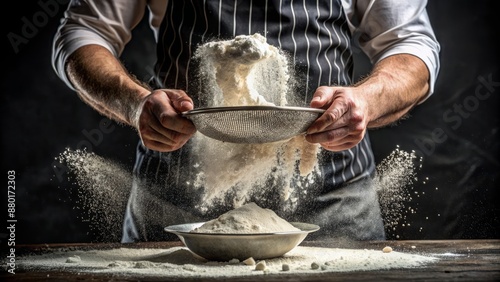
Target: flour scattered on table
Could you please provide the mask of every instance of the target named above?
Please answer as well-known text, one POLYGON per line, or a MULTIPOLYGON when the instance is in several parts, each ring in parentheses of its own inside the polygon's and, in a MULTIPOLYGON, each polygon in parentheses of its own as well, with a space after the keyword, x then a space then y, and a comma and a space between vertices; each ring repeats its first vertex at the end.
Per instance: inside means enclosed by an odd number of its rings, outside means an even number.
POLYGON ((298 246, 282 257, 265 260, 265 271, 255 271, 256 265, 240 263, 206 261, 193 256, 185 247, 175 247, 168 249, 142 248, 128 248, 124 247, 106 250, 74 250, 60 249, 44 254, 18 257, 18 270, 29 271, 52 271, 90 273, 107 273, 120 276, 139 275, 146 277, 179 278, 198 277, 216 278, 241 277, 246 276, 292 274, 296 273, 341 272, 418 268, 437 262, 438 258, 432 256, 406 253, 395 251, 385 254, 382 250, 326 248, 298 246), (74 258, 79 256, 80 260, 73 263, 67 263, 68 258, 74 258), (319 267, 312 267, 313 263, 319 267))

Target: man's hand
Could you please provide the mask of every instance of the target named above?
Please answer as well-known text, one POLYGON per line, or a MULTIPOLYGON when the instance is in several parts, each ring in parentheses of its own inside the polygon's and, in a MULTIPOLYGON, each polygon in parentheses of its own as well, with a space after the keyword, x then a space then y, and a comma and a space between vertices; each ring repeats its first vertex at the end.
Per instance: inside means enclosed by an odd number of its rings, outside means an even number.
POLYGON ((342 151, 353 147, 361 141, 366 133, 368 122, 368 111, 365 101, 359 98, 363 96, 357 93, 356 87, 328 87, 324 86, 318 88, 315 93, 311 102, 310 106, 314 108, 323 108, 327 111, 313 123, 307 131, 306 140, 312 143, 318 143, 324 148, 331 151, 342 151))
POLYGON ((196 131, 192 122, 180 115, 181 112, 193 109, 193 103, 190 97, 182 90, 162 89, 152 91, 128 73, 119 60, 107 49, 99 45, 85 45, 73 52, 68 59, 67 66, 67 74, 81 99, 101 113, 115 120, 132 126, 136 128, 144 145, 150 149, 164 152, 176 150, 183 146, 196 131))
POLYGON ((425 99, 429 90, 429 72, 425 64, 421 59, 409 54, 398 54, 387 57, 376 63, 370 75, 352 87, 319 87, 316 91, 310 104, 314 108, 321 108, 327 111, 311 125, 307 132, 306 140, 313 143, 318 143, 327 150, 336 151, 346 150, 353 147, 361 141, 369 128, 378 128, 391 124, 403 117, 413 108, 425 99))
POLYGON ((181 90, 167 89, 161 89, 155 90, 149 95, 145 97, 140 105, 136 119, 135 124, 144 145, 150 149, 162 152, 174 151, 182 147, 193 135, 197 130, 191 121, 181 116, 181 112, 193 109, 193 102, 185 92, 181 90))

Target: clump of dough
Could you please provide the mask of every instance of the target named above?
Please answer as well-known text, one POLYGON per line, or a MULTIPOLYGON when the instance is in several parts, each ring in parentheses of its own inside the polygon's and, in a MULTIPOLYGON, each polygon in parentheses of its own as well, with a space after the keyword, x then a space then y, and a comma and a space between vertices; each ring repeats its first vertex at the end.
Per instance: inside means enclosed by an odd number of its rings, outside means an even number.
POLYGON ((388 246, 387 246, 382 249, 383 253, 389 253, 393 251, 392 247, 388 246))
POLYGON ((280 217, 272 210, 259 207, 258 205, 252 202, 227 212, 215 219, 206 222, 201 226, 192 230, 191 232, 200 233, 248 234, 259 233, 271 233, 280 232, 299 231, 301 230, 295 227, 284 219, 280 217))
POLYGON ((261 261, 260 261, 256 264, 255 269, 255 270, 259 271, 263 271, 267 269, 267 265, 265 260, 261 261))
POLYGON ((81 262, 81 260, 80 256, 76 255, 72 256, 71 256, 66 259, 66 263, 77 263, 81 262))
POLYGON ((246 259, 242 262, 246 265, 255 265, 256 263, 254 259, 252 258, 254 257, 250 257, 246 259))

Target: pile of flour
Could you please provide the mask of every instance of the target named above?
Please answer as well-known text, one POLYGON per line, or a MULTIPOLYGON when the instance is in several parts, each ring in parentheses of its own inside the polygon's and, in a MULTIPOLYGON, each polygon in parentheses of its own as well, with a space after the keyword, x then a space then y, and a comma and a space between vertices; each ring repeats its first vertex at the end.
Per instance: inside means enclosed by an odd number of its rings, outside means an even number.
POLYGON ((276 275, 301 274, 305 275, 317 273, 401 269, 422 268, 439 260, 435 256, 393 251, 385 254, 382 250, 368 250, 310 247, 298 246, 282 257, 265 260, 266 268, 262 271, 255 270, 255 265, 247 265, 238 261, 221 262, 207 261, 193 255, 184 247, 175 247, 167 249, 147 248, 129 248, 125 247, 105 250, 78 250, 58 249, 48 253, 20 257, 16 260, 17 271, 42 271, 74 273, 91 273, 112 274, 115 279, 140 276, 144 278, 151 277, 164 279, 201 278, 230 278, 266 275, 276 275), (289 270, 282 270, 285 264, 289 270))
MULTIPOLYGON (((314 181, 313 177, 320 174, 317 164, 318 145, 306 142, 303 135, 281 142, 262 144, 237 144, 218 141, 197 133, 193 139, 193 154, 198 159, 193 168, 198 172, 192 184, 196 190, 203 189, 204 198, 197 207, 203 212, 209 209, 214 201, 223 200, 230 190, 233 203, 228 203, 235 208, 249 202, 249 195, 257 188, 261 191, 265 191, 266 181, 270 179, 284 179, 280 188, 281 200, 288 203, 287 208, 292 210, 296 208, 296 194, 304 192, 314 181), (295 178, 291 184, 294 173, 302 178, 295 178)), ((199 99, 202 107, 269 105, 285 106, 295 97, 291 93, 292 77, 289 72, 289 59, 280 49, 266 43, 266 38, 259 34, 237 36, 233 39, 205 43, 198 48, 194 56, 200 63, 199 80, 203 85, 199 99)))
POLYGON ((233 210, 227 212, 215 219, 208 221, 201 226, 191 231, 192 232, 205 233, 225 233, 239 234, 262 233, 284 232, 293 231, 301 231, 285 220, 277 215, 274 211, 260 207, 254 203, 249 203, 233 210))

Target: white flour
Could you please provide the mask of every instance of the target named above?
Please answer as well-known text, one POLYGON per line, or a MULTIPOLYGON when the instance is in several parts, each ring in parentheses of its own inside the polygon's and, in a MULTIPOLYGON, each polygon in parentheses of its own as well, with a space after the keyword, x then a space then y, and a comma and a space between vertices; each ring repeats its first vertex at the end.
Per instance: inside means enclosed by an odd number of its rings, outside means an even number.
MULTIPOLYGON (((304 189, 313 181, 307 178, 318 172, 317 164, 318 145, 306 142, 304 136, 298 136, 287 141, 263 144, 241 144, 227 143, 211 139, 197 133, 193 139, 194 155, 199 157, 195 167, 200 170, 193 185, 197 188, 204 187, 204 198, 198 207, 202 211, 208 210, 214 200, 222 200, 228 191, 236 192, 231 205, 235 208, 248 202, 248 197, 254 188, 265 189, 265 181, 272 177, 285 179, 285 185, 280 188, 282 201, 288 201, 291 209, 295 209, 294 192, 291 188, 292 177, 298 167, 300 175, 304 177, 301 183, 293 183, 304 189)), ((291 79, 289 72, 287 56, 277 48, 266 43, 266 39, 258 33, 250 36, 240 35, 231 40, 205 43, 198 48, 194 58, 200 61, 200 80, 205 84, 204 91, 200 99, 205 106, 210 106, 287 105, 289 99, 293 99, 289 87, 291 79)))
POLYGON ((215 219, 208 221, 201 226, 191 231, 191 232, 212 233, 229 233, 238 234, 261 233, 267 233, 293 231, 301 231, 277 215, 274 211, 260 207, 254 203, 250 203, 225 213, 215 219))
POLYGON ((44 254, 19 257, 17 263, 18 271, 56 271, 78 273, 100 273, 111 274, 123 277, 138 275, 142 277, 160 277, 164 279, 183 278, 230 278, 248 276, 293 274, 304 274, 332 272, 341 272, 419 268, 438 261, 438 258, 428 255, 406 253, 395 251, 385 254, 382 250, 326 248, 298 246, 282 257, 265 260, 266 271, 257 271, 254 266, 235 261, 221 262, 206 261, 193 256, 185 247, 176 247, 168 249, 140 248, 129 248, 125 247, 106 250, 76 250, 60 249, 44 254), (286 271, 282 270, 284 265, 290 268, 286 271))
POLYGON ((385 228, 389 237, 399 238, 397 229, 403 227, 411 225, 407 220, 407 215, 416 213, 416 207, 411 207, 412 193, 416 193, 416 191, 412 191, 414 182, 416 182, 417 178, 415 162, 416 158, 415 152, 407 152, 400 150, 398 146, 391 154, 380 162, 377 166, 377 172, 378 176, 375 180, 375 188, 378 194, 383 218, 385 223, 385 228))
POLYGON ((121 232, 125 209, 132 182, 132 175, 129 170, 117 163, 99 156, 92 152, 88 152, 84 150, 75 150, 67 149, 56 158, 69 169, 68 179, 79 186, 74 189, 69 191, 72 198, 76 205, 75 208, 84 211, 81 218, 83 222, 88 222, 92 232, 94 232, 98 240, 107 241, 119 241, 122 235, 121 232))
MULTIPOLYGON (((68 177, 78 185, 78 189, 70 190, 71 196, 77 197, 71 200, 75 202, 75 209, 83 210, 81 221, 88 222, 97 239, 108 242, 119 241, 121 237, 124 211, 131 185, 132 177, 131 172, 115 162, 86 151, 66 149, 57 159, 69 168, 68 177)), ((386 226, 388 238, 399 238, 400 229, 411 226, 407 215, 417 213, 417 208, 412 206, 412 197, 418 192, 413 190, 413 185, 417 178, 415 163, 415 154, 411 152, 406 152, 397 148, 377 166, 378 176, 375 180, 375 186, 379 195, 382 213, 386 226)), ((238 170, 234 172, 237 176, 242 176, 244 180, 251 184, 257 178, 253 175, 245 174, 244 170, 238 170)), ((293 190, 287 191, 284 187, 282 198, 287 199, 294 199, 290 194, 297 192, 293 190)), ((274 173, 281 173, 280 170, 289 171, 287 167, 280 167, 274 173)), ((221 162, 223 160, 215 160, 214 163, 221 162)), ((222 178, 233 176, 221 175, 222 178)), ((214 174, 217 168, 213 166, 214 174)), ((229 158, 226 162, 232 162, 229 158)), ((235 204, 236 207, 241 205, 235 204)), ((255 167, 252 171, 256 171, 255 167)))
POLYGON ((200 68, 200 78, 209 88, 201 99, 209 106, 234 106, 257 105, 286 105, 290 79, 288 68, 288 58, 277 48, 266 43, 266 38, 259 34, 249 35, 243 35, 237 36, 231 40, 209 42, 199 47, 195 53, 194 58, 201 61, 200 68))
MULTIPOLYGON (((305 193, 315 182, 320 173, 317 164, 317 155, 320 150, 319 146, 307 143, 302 135, 287 141, 265 144, 235 144, 222 142, 197 134, 193 140, 193 155, 198 157, 193 169, 199 172, 194 179, 188 180, 196 192, 203 188, 204 198, 197 206, 202 212, 211 209, 214 200, 223 200, 227 192, 234 188, 231 205, 236 208, 248 202, 250 193, 267 189, 269 184, 265 180, 281 178, 285 181, 275 184, 279 189, 281 200, 287 202, 288 213, 296 208, 298 193, 305 193), (300 174, 300 179, 292 178, 294 173, 300 174)), ((276 48, 265 43, 265 38, 259 35, 237 37, 233 40, 207 43, 199 48, 196 55, 202 63, 200 77, 208 86, 203 98, 207 106, 271 104, 286 105, 289 101, 291 76, 288 72, 288 58, 276 48)), ((82 151, 65 150, 58 159, 68 167, 80 188, 73 193, 78 196, 76 208, 89 213, 85 219, 104 241, 118 241, 121 237, 121 228, 124 211, 131 185, 132 174, 116 163, 93 154, 82 151)), ((406 218, 407 213, 415 213, 416 209, 407 205, 412 197, 410 190, 415 179, 414 154, 397 149, 377 166, 378 176, 376 187, 380 197, 383 215, 388 231, 397 238, 398 228, 409 225, 406 218)))

